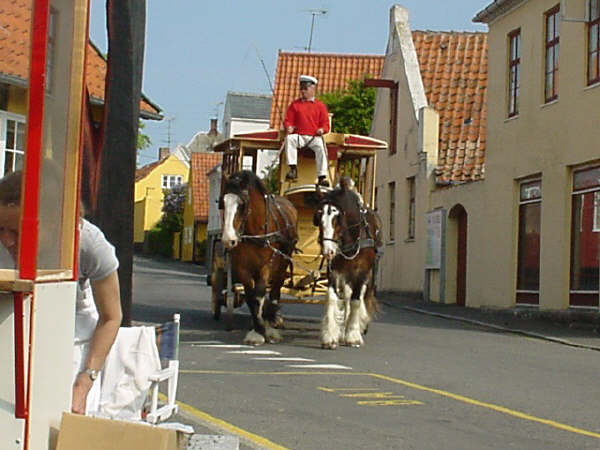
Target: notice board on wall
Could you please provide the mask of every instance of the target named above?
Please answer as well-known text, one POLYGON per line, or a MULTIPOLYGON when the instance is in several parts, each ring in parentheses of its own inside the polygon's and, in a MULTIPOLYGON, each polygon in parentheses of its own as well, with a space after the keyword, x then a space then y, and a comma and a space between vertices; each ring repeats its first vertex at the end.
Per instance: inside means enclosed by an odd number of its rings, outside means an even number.
POLYGON ((438 209, 426 213, 426 246, 425 269, 441 269, 442 244, 443 229, 445 210, 443 209, 438 209))

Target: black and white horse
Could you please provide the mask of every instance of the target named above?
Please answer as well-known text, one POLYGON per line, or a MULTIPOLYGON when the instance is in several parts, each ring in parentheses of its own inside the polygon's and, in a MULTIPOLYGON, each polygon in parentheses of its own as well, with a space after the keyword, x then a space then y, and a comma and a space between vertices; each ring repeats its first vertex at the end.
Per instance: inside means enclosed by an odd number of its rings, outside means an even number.
POLYGON ((252 317, 252 328, 245 337, 244 343, 254 345, 280 341, 281 337, 275 327, 281 288, 286 277, 286 273, 291 260, 290 256, 298 240, 297 229, 297 212, 293 205, 285 198, 268 194, 260 179, 253 172, 247 171, 233 173, 226 181, 223 194, 224 215, 222 235, 222 242, 231 254, 232 273, 234 283, 242 283, 244 287, 245 300, 252 317), (265 292, 270 285, 270 293, 265 292))
POLYGON ((314 217, 314 224, 320 228, 319 238, 323 255, 328 263, 329 274, 327 300, 321 327, 321 344, 323 348, 336 349, 340 343, 359 348, 364 343, 363 336, 377 309, 377 305, 374 293, 374 280, 377 257, 377 247, 381 246, 380 234, 381 222, 377 214, 372 210, 364 206, 361 198, 354 188, 354 184, 350 178, 342 177, 338 186, 324 195, 314 217))

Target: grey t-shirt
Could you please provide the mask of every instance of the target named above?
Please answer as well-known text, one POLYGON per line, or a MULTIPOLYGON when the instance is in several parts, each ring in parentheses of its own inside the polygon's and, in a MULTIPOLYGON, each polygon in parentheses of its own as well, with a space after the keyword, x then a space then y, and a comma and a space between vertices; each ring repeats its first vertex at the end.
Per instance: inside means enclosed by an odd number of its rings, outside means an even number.
POLYGON ((117 270, 119 264, 115 254, 115 248, 108 242, 100 229, 83 218, 80 224, 78 280, 75 328, 75 341, 80 342, 89 340, 95 329, 98 318, 98 314, 93 298, 90 281, 101 280, 117 270))

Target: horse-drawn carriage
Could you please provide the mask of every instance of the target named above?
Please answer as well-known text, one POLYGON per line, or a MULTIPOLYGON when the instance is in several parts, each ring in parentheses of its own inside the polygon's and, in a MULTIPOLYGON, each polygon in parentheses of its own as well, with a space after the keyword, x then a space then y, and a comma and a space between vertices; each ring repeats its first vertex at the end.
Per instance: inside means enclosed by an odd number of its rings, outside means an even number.
MULTIPOLYGON (((282 132, 270 130, 240 134, 217 145, 214 150, 223 153, 221 170, 212 172, 210 199, 208 256, 210 272, 207 278, 212 287, 212 312, 215 319, 219 319, 223 306, 227 310, 225 327, 230 328, 234 309, 242 305, 245 299, 244 287, 233 278, 231 267, 231 259, 223 244, 221 230, 222 213, 218 213, 216 208, 223 209, 223 197, 227 180, 234 174, 247 168, 255 173, 271 171, 271 180, 278 185, 275 193, 290 201, 297 213, 297 233, 294 251, 289 256, 274 248, 276 255, 288 260, 292 264, 285 264, 284 280, 281 290, 280 303, 324 303, 327 290, 327 266, 323 264, 319 239, 319 229, 313 222, 313 216, 319 205, 319 197, 331 188, 316 187, 315 155, 311 149, 301 149, 298 153, 298 179, 292 182, 284 179, 288 168, 282 150, 284 136, 282 132), (270 167, 261 162, 269 151, 276 155, 270 167)), ((384 141, 368 137, 350 134, 330 133, 323 137, 328 153, 328 179, 330 186, 334 186, 342 176, 347 176, 353 180, 357 192, 366 206, 373 206, 375 201, 375 172, 377 151, 388 148, 384 141)), ((265 223, 260 247, 271 246, 265 223)), ((275 213, 280 206, 273 202, 271 208, 275 213)), ((240 213, 247 216, 248 209, 240 213)), ((267 200, 267 213, 270 204, 267 200)))

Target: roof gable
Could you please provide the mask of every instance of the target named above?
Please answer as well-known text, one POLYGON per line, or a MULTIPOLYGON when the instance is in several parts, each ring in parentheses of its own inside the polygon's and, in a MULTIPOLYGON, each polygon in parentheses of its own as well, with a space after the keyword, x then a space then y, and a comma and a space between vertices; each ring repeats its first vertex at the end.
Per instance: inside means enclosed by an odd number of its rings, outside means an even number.
POLYGON ((439 115, 439 134, 438 163, 436 171, 437 181, 442 183, 472 181, 484 178, 487 114, 487 33, 414 31, 412 35, 419 63, 422 80, 429 106, 435 108, 439 115))
POLYGON ((385 57, 381 55, 298 53, 280 51, 277 64, 274 93, 270 117, 270 128, 278 129, 282 124, 284 115, 287 107, 293 100, 299 96, 298 84, 298 77, 302 74, 308 74, 318 78, 317 94, 347 89, 349 80, 357 80, 366 75, 377 78, 381 75, 385 57))
MULTIPOLYGON (((0 10, 0 77, 12 84, 26 86, 29 70, 29 57, 31 17, 31 2, 27 0, 8 0, 1 3, 0 10)), ((104 102, 104 90, 107 67, 106 61, 98 49, 88 41, 86 72, 86 84, 93 100, 104 102)), ((142 117, 153 118, 160 118, 161 109, 143 96, 139 106, 142 117)))
POLYGON ((195 221, 208 222, 209 206, 209 179, 207 174, 218 164, 222 162, 222 154, 209 152, 197 152, 191 154, 191 172, 189 181, 192 185, 193 212, 195 221))

